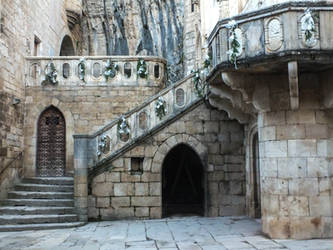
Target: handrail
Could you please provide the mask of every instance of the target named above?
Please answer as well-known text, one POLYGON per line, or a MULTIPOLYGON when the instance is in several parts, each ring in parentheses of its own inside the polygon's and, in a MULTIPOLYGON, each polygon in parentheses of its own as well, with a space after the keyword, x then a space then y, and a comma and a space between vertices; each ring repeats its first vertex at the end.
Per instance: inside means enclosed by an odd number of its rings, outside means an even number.
POLYGON ((15 162, 23 156, 24 151, 20 151, 15 158, 10 161, 4 168, 0 170, 0 177, 5 171, 6 170, 15 162))

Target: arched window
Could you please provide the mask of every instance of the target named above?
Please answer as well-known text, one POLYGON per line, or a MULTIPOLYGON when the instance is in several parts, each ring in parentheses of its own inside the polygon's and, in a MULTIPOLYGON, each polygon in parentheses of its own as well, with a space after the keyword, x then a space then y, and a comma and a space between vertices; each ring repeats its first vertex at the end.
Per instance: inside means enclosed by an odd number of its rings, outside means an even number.
POLYGON ((74 47, 72 41, 72 40, 67 34, 63 39, 61 46, 60 52, 60 56, 75 56, 75 52, 74 47))

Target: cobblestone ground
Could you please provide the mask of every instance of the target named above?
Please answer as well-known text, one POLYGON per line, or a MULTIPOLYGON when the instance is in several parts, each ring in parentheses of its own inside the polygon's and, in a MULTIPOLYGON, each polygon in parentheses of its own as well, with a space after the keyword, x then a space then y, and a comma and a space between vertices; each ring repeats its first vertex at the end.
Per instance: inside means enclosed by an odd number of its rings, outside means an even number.
POLYGON ((12 250, 17 249, 46 249, 59 250, 66 249, 93 250, 97 249, 102 250, 121 250, 125 249, 134 250, 154 250, 158 249, 169 250, 175 249, 188 250, 220 250, 231 249, 236 250, 240 249, 244 250, 265 249, 320 250, 333 250, 333 239, 300 241, 292 240, 269 240, 260 233, 260 222, 244 217, 223 217, 213 218, 191 217, 183 217, 158 220, 126 221, 117 221, 90 223, 80 228, 39 231, 11 232, 0 233, 0 249, 12 250))

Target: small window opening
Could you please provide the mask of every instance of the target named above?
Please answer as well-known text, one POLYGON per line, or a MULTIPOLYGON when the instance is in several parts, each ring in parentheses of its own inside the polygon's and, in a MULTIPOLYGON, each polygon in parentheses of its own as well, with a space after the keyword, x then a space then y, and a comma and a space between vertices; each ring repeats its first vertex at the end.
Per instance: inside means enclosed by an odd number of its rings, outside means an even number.
POLYGON ((143 164, 144 158, 142 157, 135 157, 131 158, 131 166, 130 171, 132 175, 141 175, 143 172, 143 164))
POLYGON ((128 78, 132 77, 131 76, 132 71, 132 67, 130 63, 125 63, 124 68, 124 75, 128 78))
POLYGON ((159 78, 160 76, 160 68, 159 64, 156 64, 154 67, 154 74, 155 78, 159 78))

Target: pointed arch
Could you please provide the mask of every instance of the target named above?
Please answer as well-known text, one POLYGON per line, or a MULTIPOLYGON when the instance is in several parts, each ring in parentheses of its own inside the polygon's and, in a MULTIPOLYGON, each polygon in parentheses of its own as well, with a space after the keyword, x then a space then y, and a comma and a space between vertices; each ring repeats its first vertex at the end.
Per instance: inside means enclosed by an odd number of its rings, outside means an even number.
POLYGON ((62 41, 60 49, 60 56, 75 56, 75 51, 73 43, 71 37, 67 35, 65 35, 62 41))
POLYGON ((66 168, 66 124, 64 116, 61 111, 57 108, 55 106, 51 105, 43 111, 40 115, 38 120, 37 131, 37 157, 36 176, 64 176, 66 168))

